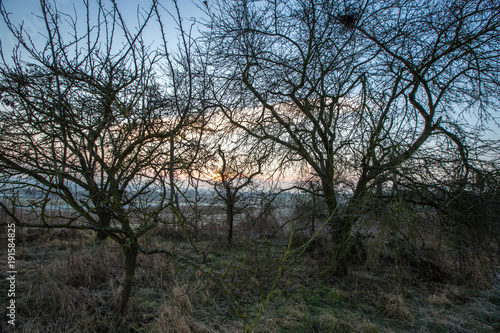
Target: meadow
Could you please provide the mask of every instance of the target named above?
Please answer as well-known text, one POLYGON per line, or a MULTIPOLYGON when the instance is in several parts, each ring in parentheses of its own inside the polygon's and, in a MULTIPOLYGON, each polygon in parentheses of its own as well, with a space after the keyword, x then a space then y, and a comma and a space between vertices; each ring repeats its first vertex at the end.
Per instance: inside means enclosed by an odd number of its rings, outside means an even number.
MULTIPOLYGON (((17 317, 15 330, 7 327, 5 317, 2 321, 2 332, 240 332, 252 329, 256 332, 496 332, 500 330, 500 277, 485 273, 463 279, 458 278, 459 272, 423 253, 412 255, 401 248, 392 248, 386 243, 379 247, 377 259, 363 257, 362 251, 352 251, 350 275, 336 279, 328 271, 328 250, 319 238, 312 242, 299 231, 291 236, 251 238, 240 231, 232 248, 225 246, 223 237, 217 237, 214 231, 187 238, 167 226, 162 226, 146 241, 183 255, 176 259, 161 255, 139 255, 132 298, 126 316, 117 316, 116 309, 119 299, 123 260, 120 246, 109 240, 97 241, 94 232, 58 229, 51 230, 18 228, 16 234, 17 296, 17 317), (195 261, 203 256, 203 265, 214 271, 218 279, 209 278, 205 271, 189 263, 190 257, 195 261)), ((2 275, 1 290, 7 290, 6 279, 2 275)), ((6 249, 6 237, 1 237, 1 247, 6 249)), ((6 294, 2 292, 2 309, 6 294)))

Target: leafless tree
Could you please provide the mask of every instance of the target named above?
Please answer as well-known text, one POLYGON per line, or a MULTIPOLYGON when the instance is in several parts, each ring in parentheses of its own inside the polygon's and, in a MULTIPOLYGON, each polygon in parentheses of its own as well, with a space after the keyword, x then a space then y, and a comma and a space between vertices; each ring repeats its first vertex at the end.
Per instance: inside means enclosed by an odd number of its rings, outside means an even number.
POLYGON ((8 189, 35 189, 34 195, 20 208, 31 209, 39 220, 24 221, 6 204, 0 203, 19 226, 96 230, 98 239, 110 238, 121 245, 125 257, 124 276, 119 312, 124 313, 131 292, 138 252, 155 253, 141 244, 141 237, 160 223, 160 215, 165 208, 174 206, 174 188, 165 185, 174 183, 175 171, 189 166, 189 160, 196 157, 196 139, 200 134, 202 111, 198 108, 193 76, 163 51, 149 48, 142 37, 146 27, 160 20, 158 2, 154 1, 146 8, 137 9, 138 27, 132 31, 124 19, 116 1, 108 3, 83 1, 85 12, 71 15, 58 11, 55 4, 45 0, 40 2, 45 29, 41 34, 43 38, 30 36, 21 24, 11 21, 9 14, 2 3, 1 13, 5 22, 18 43, 10 58, 2 49, 0 88, 2 107, 0 114, 0 164, 3 195, 8 196, 8 189), (62 213, 60 208, 51 209, 51 202, 57 201, 66 203, 70 210, 62 213), (162 73, 162 82, 157 78, 162 73))
POLYGON ((407 177, 406 170, 425 170, 424 160, 440 161, 440 168, 428 169, 435 178, 443 177, 442 172, 451 165, 459 171, 464 185, 471 175, 484 172, 483 157, 477 149, 482 141, 490 149, 496 148, 482 136, 495 121, 494 110, 498 107, 500 12, 498 4, 491 1, 383 1, 369 0, 361 2, 329 1, 268 1, 262 2, 213 0, 206 11, 209 19, 205 36, 218 60, 219 76, 229 89, 228 102, 220 98, 219 107, 233 124, 256 138, 286 148, 288 159, 308 164, 321 181, 322 193, 332 217, 330 226, 334 245, 332 266, 335 273, 342 275, 347 273, 347 256, 353 223, 371 206, 366 203, 374 194, 411 178, 407 177), (347 203, 340 205, 339 197, 346 191, 350 192, 347 203))
POLYGON ((216 153, 214 166, 210 168, 214 172, 213 179, 210 181, 219 199, 224 203, 226 211, 227 237, 227 243, 230 248, 232 246, 234 222, 235 215, 240 214, 245 207, 241 201, 244 201, 244 191, 255 185, 255 177, 261 174, 263 164, 265 157, 260 157, 243 152, 238 153, 237 149, 230 150, 225 150, 219 145, 216 153))
POLYGON ((315 235, 317 231, 317 224, 322 222, 327 218, 323 201, 321 201, 321 185, 319 181, 315 179, 307 179, 300 181, 297 187, 301 190, 297 196, 295 202, 294 215, 298 217, 299 221, 303 221, 304 227, 310 226, 309 235, 315 235))

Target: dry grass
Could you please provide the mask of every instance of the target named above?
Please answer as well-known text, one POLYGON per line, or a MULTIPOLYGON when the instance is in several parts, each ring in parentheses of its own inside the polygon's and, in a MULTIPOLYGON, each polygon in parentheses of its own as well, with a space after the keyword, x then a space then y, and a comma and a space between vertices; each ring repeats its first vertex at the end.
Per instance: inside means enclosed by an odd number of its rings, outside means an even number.
MULTIPOLYGON (((97 244, 92 233, 67 231, 18 230, 17 265, 18 269, 17 332, 242 332, 258 313, 263 301, 271 290, 279 267, 283 267, 283 273, 265 311, 255 327, 255 332, 348 332, 453 331, 460 327, 466 332, 495 332, 499 330, 500 314, 500 285, 496 282, 482 293, 465 285, 431 281, 417 274, 407 262, 399 261, 399 268, 383 256, 395 252, 385 245, 380 247, 381 259, 375 264, 354 266, 349 277, 339 280, 332 279, 327 270, 328 261, 321 249, 304 253, 302 257, 283 261, 284 240, 251 241, 242 239, 232 250, 217 245, 211 239, 197 243, 201 250, 208 254, 207 263, 216 271, 227 291, 198 271, 161 255, 139 256, 134 289, 128 314, 122 318, 117 318, 115 310, 118 304, 122 275, 122 250, 110 240, 97 244), (241 314, 247 316, 246 320, 233 314, 223 293, 229 291, 238 302, 241 314), (400 279, 404 268, 408 278, 400 279)), ((177 238, 169 239, 167 231, 163 235, 151 237, 150 242, 191 256, 196 255, 186 241, 177 238)), ((0 331, 7 329, 3 321, 0 331)), ((5 291, 5 280, 0 287, 5 291)), ((5 247, 5 239, 0 244, 5 247)))
POLYGON ((188 284, 184 285, 178 285, 173 288, 167 301, 160 307, 156 321, 154 325, 154 331, 159 332, 178 332, 182 333, 197 332, 214 332, 206 324, 201 321, 196 319, 194 315, 195 305, 198 302, 196 289, 191 288, 188 284))
POLYGON ((380 302, 382 309, 383 314, 387 317, 411 323, 413 322, 413 316, 411 312, 407 306, 405 301, 403 297, 400 293, 394 293, 390 294, 382 295, 380 302))
POLYGON ((428 297, 428 302, 433 305, 440 306, 438 307, 443 307, 447 308, 451 306, 452 304, 452 302, 445 296, 447 295, 442 294, 436 295, 438 294, 433 294, 428 297))

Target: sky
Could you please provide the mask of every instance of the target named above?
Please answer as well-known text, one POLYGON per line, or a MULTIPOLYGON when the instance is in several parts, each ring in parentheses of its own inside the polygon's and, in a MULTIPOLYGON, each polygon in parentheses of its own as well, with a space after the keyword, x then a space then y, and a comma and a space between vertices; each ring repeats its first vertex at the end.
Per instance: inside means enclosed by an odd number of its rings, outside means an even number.
MULTIPOLYGON (((11 20, 17 24, 23 22, 24 28, 28 33, 32 39, 42 42, 46 40, 42 35, 45 30, 45 26, 44 22, 40 17, 42 14, 40 7, 40 0, 0 0, 5 7, 7 11, 11 13, 11 20)), ((181 15, 184 19, 184 28, 188 30, 191 24, 191 19, 197 19, 198 21, 203 18, 203 13, 199 6, 204 6, 203 0, 178 0, 181 15)), ((118 6, 131 30, 137 25, 137 10, 139 5, 149 7, 151 0, 117 0, 118 6)), ((85 11, 83 5, 83 0, 46 0, 57 7, 59 11, 75 16, 75 13, 80 16, 79 20, 80 24, 85 22, 85 11)), ((176 46, 178 31, 174 18, 165 11, 162 11, 161 15, 166 29, 166 36, 168 43, 168 47, 173 50, 176 46)), ((15 44, 15 39, 8 30, 5 23, 0 18, 0 39, 4 56, 9 57, 15 44)), ((151 21, 144 35, 146 42, 154 46, 159 45, 161 38, 158 24, 151 21)), ((500 126, 492 123, 490 127, 493 131, 485 134, 487 138, 500 140, 500 126)), ((175 15, 175 9, 173 0, 159 0, 161 5, 171 13, 175 15)), ((103 0, 103 4, 110 5, 110 0, 103 0)), ((96 0, 89 0, 91 4, 95 4, 96 0)), ((471 117, 471 123, 476 122, 471 117)), ((192 33, 196 36, 196 30, 192 33)))
MULTIPOLYGON (((45 31, 45 26, 44 22, 40 17, 42 13, 39 0, 0 0, 10 14, 11 20, 18 24, 23 23, 26 30, 31 38, 35 39, 45 31)), ((131 0, 118 0, 118 7, 124 16, 126 22, 131 30, 137 25, 137 10, 139 5, 148 8, 151 1, 131 0)), ((190 19, 195 18, 199 20, 203 13, 198 7, 199 4, 203 5, 201 1, 197 0, 179 0, 178 3, 186 30, 191 26, 190 19)), ((80 22, 84 23, 85 10, 83 6, 83 0, 48 0, 48 2, 56 5, 59 11, 74 16, 75 14, 80 15, 80 22)), ((174 20, 166 11, 162 11, 161 15, 166 29, 167 40, 171 48, 175 47, 177 40, 177 35, 178 31, 174 20)), ((10 54, 12 49, 15 44, 15 39, 8 30, 3 20, 0 20, 0 39, 4 53, 10 54)), ((145 36, 146 42, 157 43, 161 42, 161 37, 157 22, 151 22, 145 36)), ((173 14, 175 14, 175 8, 172 0, 160 0, 160 4, 173 14)), ((104 5, 110 5, 110 0, 103 0, 104 5)), ((95 0, 90 0, 90 4, 95 3, 95 0)))

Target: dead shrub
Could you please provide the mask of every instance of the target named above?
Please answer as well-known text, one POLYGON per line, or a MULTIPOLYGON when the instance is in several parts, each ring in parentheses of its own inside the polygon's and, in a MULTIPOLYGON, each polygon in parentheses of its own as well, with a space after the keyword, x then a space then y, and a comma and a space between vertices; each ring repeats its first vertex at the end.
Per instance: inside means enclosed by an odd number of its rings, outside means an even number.
POLYGON ((48 229, 34 228, 16 228, 16 241, 20 244, 27 243, 31 243, 41 241, 45 241, 47 237, 48 231, 48 229))
POLYGON ((193 313, 192 295, 194 294, 194 291, 190 290, 188 285, 184 285, 182 286, 176 286, 172 289, 171 294, 169 301, 170 305, 171 305, 184 313, 189 315, 193 313))
POLYGON ((172 261, 167 257, 161 254, 155 255, 147 255, 139 254, 137 261, 136 277, 140 282, 141 284, 163 290, 169 286, 173 279, 175 272, 172 261))
POLYGON ((159 224, 154 230, 154 234, 159 237, 163 239, 174 240, 184 240, 185 236, 183 231, 181 227, 171 224, 159 224))
POLYGON ((225 225, 219 222, 215 221, 210 221, 210 222, 204 225, 200 230, 198 234, 199 239, 204 239, 211 240, 218 243, 225 242, 227 237, 226 231, 224 227, 225 225))
POLYGON ((70 229, 58 228, 60 229, 48 229, 47 233, 48 233, 49 240, 53 240, 55 239, 63 241, 79 240, 84 238, 85 236, 85 231, 70 229))
POLYGON ((198 281, 193 284, 176 285, 172 290, 169 298, 163 306, 159 309, 155 324, 154 326, 156 331, 167 332, 184 332, 188 333, 193 332, 213 332, 203 322, 193 316, 196 307, 200 286, 198 281))
POLYGON ((382 294, 381 298, 379 301, 382 308, 383 313, 390 318, 396 319, 408 322, 413 322, 413 316, 410 311, 405 302, 403 296, 399 293, 393 293, 391 294, 382 294))
POLYGON ((479 193, 463 191, 452 195, 450 199, 438 210, 440 226, 442 230, 442 235, 449 249, 452 260, 452 265, 455 271, 454 278, 457 283, 479 286, 487 286, 496 272, 496 266, 500 260, 499 252, 500 246, 500 195, 493 193, 479 193))
POLYGON ((192 316, 185 314, 174 306, 167 304, 160 309, 158 316, 154 325, 155 332, 176 333, 195 333, 214 332, 205 324, 192 316))
POLYGON ((451 301, 447 298, 445 294, 439 294, 441 295, 434 294, 428 297, 428 302, 431 304, 436 305, 442 307, 449 307, 452 305, 451 301))
POLYGON ((281 228, 278 217, 274 210, 272 206, 265 206, 260 208, 254 208, 245 212, 244 216, 238 224, 238 228, 241 232, 242 236, 255 238, 261 235, 273 235, 278 236, 278 232, 281 228))
POLYGON ((361 244, 361 254, 359 258, 361 262, 366 258, 365 267, 375 271, 385 264, 396 268, 401 279, 410 281, 416 279, 423 281, 445 283, 449 282, 486 287, 493 275, 495 266, 498 261, 498 238, 500 209, 498 204, 490 205, 496 209, 485 207, 487 201, 469 193, 456 196, 449 203, 442 203, 443 208, 437 209, 427 206, 419 206, 405 202, 403 198, 397 198, 382 205, 375 211, 361 218, 354 227, 353 234, 361 234, 364 238, 361 244))
POLYGON ((452 279, 453 273, 451 271, 451 267, 444 262, 443 257, 444 253, 426 249, 419 249, 402 247, 396 250, 396 254, 399 265, 408 267, 411 272, 412 276, 418 278, 423 281, 430 282, 448 283, 452 279))
POLYGON ((114 251, 108 248, 96 248, 98 249, 85 250, 77 255, 67 251, 65 259, 54 261, 48 268, 49 274, 56 275, 58 274, 60 279, 66 284, 75 287, 96 288, 108 282, 112 278, 121 275, 119 269, 122 261, 122 257, 120 251, 114 251))
POLYGON ((300 249, 306 252, 311 253, 315 253, 322 252, 323 250, 328 248, 328 241, 326 236, 324 235, 314 237, 309 235, 307 232, 301 231, 297 231, 292 234, 290 241, 290 247, 293 249, 300 249))
POLYGON ((101 311, 106 308, 106 303, 99 293, 89 292, 89 290, 83 287, 77 288, 72 287, 59 282, 55 276, 53 281, 45 281, 30 287, 22 286, 23 290, 18 300, 19 325, 22 330, 26 332, 31 331, 48 332, 59 331, 113 331, 110 329, 105 329, 106 325, 101 327, 95 326, 100 320, 97 319, 108 316, 101 311))

